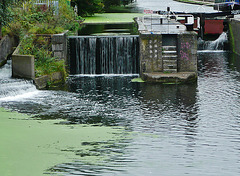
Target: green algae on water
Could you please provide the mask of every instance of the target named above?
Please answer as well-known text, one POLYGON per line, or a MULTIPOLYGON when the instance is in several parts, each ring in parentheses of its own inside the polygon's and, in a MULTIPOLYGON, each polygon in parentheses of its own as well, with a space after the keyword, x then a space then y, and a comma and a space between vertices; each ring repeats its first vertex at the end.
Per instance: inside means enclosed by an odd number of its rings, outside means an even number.
POLYGON ((135 78, 130 81, 132 82, 146 82, 144 81, 140 78, 135 78))
POLYGON ((73 162, 77 160, 86 163, 95 164, 101 160, 105 160, 111 153, 107 155, 102 155, 100 149, 123 139, 126 137, 121 127, 116 128, 100 126, 82 125, 61 125, 59 124, 61 120, 35 120, 28 116, 14 112, 7 112, 6 110, 0 109, 0 137, 1 141, 0 148, 0 175, 7 176, 41 176, 47 174, 51 174, 50 169, 59 164, 73 162), (98 152, 92 152, 95 148, 99 149, 98 152))

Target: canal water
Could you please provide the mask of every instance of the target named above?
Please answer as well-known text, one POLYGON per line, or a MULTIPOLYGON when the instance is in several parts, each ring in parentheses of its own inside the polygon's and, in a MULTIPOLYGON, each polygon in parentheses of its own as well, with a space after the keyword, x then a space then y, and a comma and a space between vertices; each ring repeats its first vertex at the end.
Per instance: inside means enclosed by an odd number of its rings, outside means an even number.
POLYGON ((76 175, 156 175, 172 176, 187 175, 200 176, 204 175, 215 176, 235 176, 240 174, 240 72, 240 59, 222 50, 200 50, 198 54, 198 83, 191 85, 165 85, 142 83, 132 83, 131 79, 137 75, 93 75, 89 76, 79 75, 73 75, 69 77, 66 87, 61 90, 37 90, 31 81, 11 78, 11 61, 0 69, 0 106, 23 113, 29 114, 42 119, 66 119, 71 124, 92 124, 98 126, 107 126, 123 128, 120 141, 110 141, 104 146, 101 141, 94 143, 86 142, 82 145, 89 145, 94 148, 86 153, 76 150, 78 159, 70 163, 60 163, 50 170, 54 173, 65 176, 76 175), (87 162, 83 159, 88 156, 95 156, 96 162, 87 162))
POLYGON ((119 24, 118 23, 114 24, 90 24, 86 25, 86 24, 81 27, 78 32, 79 35, 87 35, 104 36, 102 35, 107 36, 132 35, 138 35, 137 27, 132 23, 123 23, 119 24))
MULTIPOLYGON (((117 175, 122 176, 137 175, 170 176, 189 175, 200 176, 204 175, 215 176, 235 176, 240 174, 240 70, 240 58, 218 48, 205 48, 205 46, 212 46, 213 42, 198 41, 204 46, 198 53, 198 80, 196 84, 190 85, 165 85, 142 83, 132 83, 131 80, 137 76, 133 74, 75 75, 70 76, 65 87, 51 90, 37 90, 31 81, 11 78, 11 60, 0 70, 0 107, 31 115, 35 118, 48 119, 67 119, 62 125, 69 124, 91 124, 95 126, 109 126, 124 129, 121 133, 121 140, 111 140, 104 143, 100 141, 92 143, 87 141, 82 143, 83 146, 91 146, 92 150, 86 152, 76 149, 77 159, 69 163, 60 163, 51 169, 51 174, 66 176, 81 175, 117 175), (93 157, 95 161, 89 161, 84 158, 93 157)), ((162 0, 138 0, 138 9, 165 10, 168 5, 162 0)), ((190 6, 169 0, 169 5, 174 6, 171 10, 184 11, 188 10, 199 11, 211 11, 210 7, 190 6)))
POLYGON ((135 3, 136 7, 134 10, 136 10, 140 12, 142 12, 146 9, 147 10, 167 10, 167 6, 171 8, 171 11, 186 12, 186 13, 191 12, 214 12, 213 7, 202 5, 202 6, 185 3, 181 3, 173 0, 137 0, 136 5, 135 3))

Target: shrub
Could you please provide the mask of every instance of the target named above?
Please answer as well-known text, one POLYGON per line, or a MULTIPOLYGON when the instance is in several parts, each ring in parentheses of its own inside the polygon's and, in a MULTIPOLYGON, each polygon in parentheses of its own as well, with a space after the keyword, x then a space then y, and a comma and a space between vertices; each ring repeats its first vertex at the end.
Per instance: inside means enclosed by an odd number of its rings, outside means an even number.
POLYGON ((52 34, 61 33, 66 30, 76 31, 79 26, 79 21, 82 21, 82 18, 76 15, 72 7, 68 6, 66 0, 59 0, 59 8, 57 9, 53 6, 47 7, 47 8, 35 5, 34 0, 30 0, 28 1, 24 1, 24 4, 20 1, 10 8, 11 22, 6 25, 3 30, 5 34, 19 36, 21 41, 21 45, 19 51, 20 54, 27 55, 34 55, 35 59, 35 74, 37 78, 43 75, 49 75, 54 72, 63 72, 66 76, 65 65, 64 60, 59 60, 53 57, 51 49, 51 44, 47 38, 41 37, 37 37, 33 34, 52 34), (27 33, 29 36, 25 37, 27 33))
POLYGON ((31 0, 24 2, 24 7, 21 2, 15 4, 10 10, 10 16, 12 20, 9 24, 4 27, 4 33, 12 35, 16 35, 18 36, 22 34, 17 31, 21 31, 23 33, 40 34, 44 34, 44 33, 48 34, 61 33, 65 30, 76 31, 79 26, 79 21, 82 21, 82 18, 76 15, 72 7, 67 4, 65 0, 59 0, 59 7, 57 10, 54 6, 50 6, 46 8, 43 8, 40 6, 35 5, 34 0, 31 0))

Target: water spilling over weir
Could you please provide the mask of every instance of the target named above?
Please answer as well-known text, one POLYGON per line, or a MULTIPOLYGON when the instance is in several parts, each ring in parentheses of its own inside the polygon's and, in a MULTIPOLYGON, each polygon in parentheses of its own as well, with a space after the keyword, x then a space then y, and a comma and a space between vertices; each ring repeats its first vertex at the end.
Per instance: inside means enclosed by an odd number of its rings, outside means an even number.
POLYGON ((8 61, 8 63, 0 69, 0 102, 3 101, 13 101, 17 99, 22 99, 37 93, 38 91, 33 83, 33 81, 31 80, 17 79, 11 78, 12 74, 11 65, 11 61, 8 61))
POLYGON ((131 35, 129 36, 86 36, 70 37, 69 40, 70 49, 69 53, 70 57, 70 74, 134 74, 139 73, 139 59, 138 61, 139 53, 139 45, 138 36, 131 35))
POLYGON ((228 42, 228 38, 227 33, 223 32, 216 40, 212 41, 208 41, 202 40, 200 37, 198 40, 198 50, 211 50, 211 51, 215 50, 220 51, 218 50, 222 51, 225 50, 225 47, 228 42))

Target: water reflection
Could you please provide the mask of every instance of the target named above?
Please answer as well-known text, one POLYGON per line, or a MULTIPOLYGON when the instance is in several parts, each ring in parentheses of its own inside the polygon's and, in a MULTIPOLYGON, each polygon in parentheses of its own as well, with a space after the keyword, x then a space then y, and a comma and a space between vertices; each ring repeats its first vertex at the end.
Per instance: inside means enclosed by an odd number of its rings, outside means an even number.
POLYGON ((210 77, 212 76, 221 77, 223 73, 224 75, 224 69, 226 69, 226 65, 227 61, 226 58, 228 58, 228 53, 226 52, 213 52, 209 51, 211 52, 199 52, 198 55, 198 68, 200 72, 199 71, 200 76, 203 76, 210 77))
POLYGON ((240 56, 234 53, 229 53, 229 64, 228 65, 230 69, 231 67, 231 70, 240 72, 240 56))

